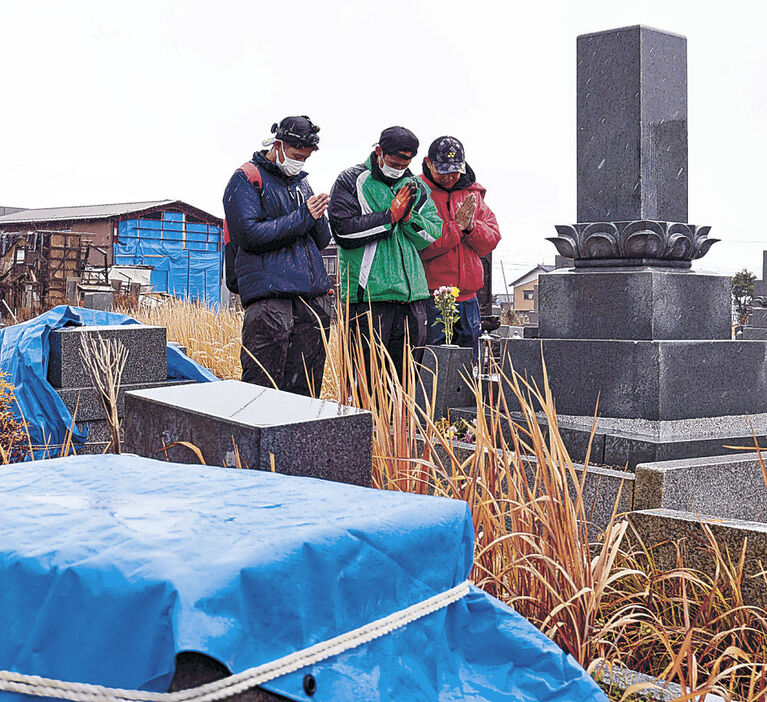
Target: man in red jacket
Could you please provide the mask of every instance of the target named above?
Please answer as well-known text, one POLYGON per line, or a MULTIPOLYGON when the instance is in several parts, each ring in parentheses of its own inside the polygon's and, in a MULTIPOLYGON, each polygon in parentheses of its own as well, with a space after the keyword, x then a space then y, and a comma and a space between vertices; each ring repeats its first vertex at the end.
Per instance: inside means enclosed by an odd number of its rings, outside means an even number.
MULTIPOLYGON (((460 318, 454 329, 454 340, 459 346, 472 347, 477 351, 480 331, 480 310, 476 294, 483 286, 484 278, 481 258, 489 254, 501 239, 496 217, 484 201, 485 189, 476 180, 473 170, 466 164, 463 146, 459 140, 450 136, 441 136, 432 143, 423 164, 423 173, 420 177, 431 188, 431 196, 443 221, 442 236, 420 253, 424 265, 428 285, 431 292, 442 286, 456 286, 460 292, 457 299, 460 318)), ((428 310, 428 344, 442 344, 446 341, 442 323, 435 324, 438 313, 432 297, 428 310)))

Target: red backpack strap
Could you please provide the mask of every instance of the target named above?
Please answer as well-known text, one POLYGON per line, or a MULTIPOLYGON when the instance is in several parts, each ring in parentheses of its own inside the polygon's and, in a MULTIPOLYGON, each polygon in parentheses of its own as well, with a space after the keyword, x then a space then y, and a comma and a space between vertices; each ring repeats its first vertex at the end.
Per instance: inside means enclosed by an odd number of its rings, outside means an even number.
MULTIPOLYGON (((255 186, 260 190, 262 187, 262 177, 259 169, 255 164, 249 161, 240 166, 239 168, 246 176, 251 184, 255 186)), ((227 222, 224 219, 223 232, 224 243, 229 244, 231 239, 227 222)))
POLYGON ((259 169, 255 164, 250 161, 248 161, 239 168, 246 176, 251 184, 258 187, 260 190, 262 187, 262 177, 259 169))

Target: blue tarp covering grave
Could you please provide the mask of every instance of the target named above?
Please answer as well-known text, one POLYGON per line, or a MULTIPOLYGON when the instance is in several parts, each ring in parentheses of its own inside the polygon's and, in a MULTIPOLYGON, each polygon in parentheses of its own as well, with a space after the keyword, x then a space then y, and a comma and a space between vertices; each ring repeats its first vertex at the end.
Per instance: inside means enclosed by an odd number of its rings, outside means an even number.
POLYGON ((113 248, 113 263, 121 265, 153 265, 150 281, 155 291, 167 292, 182 298, 201 301, 211 306, 220 304, 223 259, 222 230, 216 226, 186 221, 184 214, 164 211, 161 219, 132 219, 121 221, 118 226, 118 241, 113 248))
MULTIPOLYGON (((15 394, 18 402, 17 415, 27 421, 32 445, 56 449, 62 445, 72 424, 72 416, 61 398, 47 380, 50 345, 49 336, 51 331, 67 325, 77 326, 139 324, 136 320, 126 315, 69 306, 59 306, 29 321, 8 327, 0 330, 0 370, 7 373, 7 379, 15 388, 15 394)), ((169 378, 195 380, 199 382, 218 380, 213 374, 192 360, 175 347, 168 344, 166 357, 169 378)), ((83 443, 87 437, 87 424, 75 428, 72 438, 75 443, 83 443)))
MULTIPOLYGON (((190 650, 206 653, 238 673, 345 633, 458 586, 468 578, 473 556, 473 529, 467 504, 461 501, 378 490, 257 471, 171 464, 132 456, 101 455, 72 457, 6 466, 0 474, 0 592, 0 669, 64 680, 160 692, 168 689, 177 653, 190 650)), ((513 610, 474 587, 458 601, 372 641, 266 683, 263 687, 294 700, 346 701, 423 700, 514 700, 518 702, 595 702, 607 699, 576 662, 513 610), (301 685, 307 671, 316 678, 316 692, 310 699, 301 685)))

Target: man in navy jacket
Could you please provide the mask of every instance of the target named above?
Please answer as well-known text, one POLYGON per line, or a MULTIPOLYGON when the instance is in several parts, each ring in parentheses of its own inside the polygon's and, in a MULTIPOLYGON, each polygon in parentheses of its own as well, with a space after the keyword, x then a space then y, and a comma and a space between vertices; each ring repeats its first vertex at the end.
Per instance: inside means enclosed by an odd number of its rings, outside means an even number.
POLYGON ((236 171, 227 185, 223 201, 229 235, 236 252, 234 269, 238 289, 245 312, 242 335, 241 361, 244 381, 271 387, 273 382, 279 389, 304 395, 319 394, 325 361, 320 325, 329 328, 329 282, 320 253, 329 243, 331 236, 325 212, 329 201, 328 194, 314 195, 302 169, 307 159, 318 147, 318 129, 307 116, 291 116, 272 126, 273 138, 264 143, 271 149, 255 153, 252 160, 236 171))

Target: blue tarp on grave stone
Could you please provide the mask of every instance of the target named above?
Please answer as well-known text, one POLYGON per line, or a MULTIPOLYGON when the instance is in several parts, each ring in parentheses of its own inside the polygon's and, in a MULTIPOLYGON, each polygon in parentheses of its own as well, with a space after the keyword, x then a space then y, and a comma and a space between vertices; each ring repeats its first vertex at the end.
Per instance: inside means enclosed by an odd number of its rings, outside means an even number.
MULTIPOLYGON (((72 416, 60 396, 47 380, 50 345, 49 336, 51 331, 67 325, 80 326, 138 324, 136 320, 126 315, 115 313, 68 306, 59 306, 27 322, 3 328, 0 332, 0 371, 7 373, 6 380, 14 386, 18 407, 14 407, 17 417, 22 416, 27 423, 31 440, 34 446, 49 446, 54 450, 62 445, 72 424, 72 416)), ((218 380, 214 375, 184 354, 176 347, 167 345, 167 360, 168 378, 195 380, 199 382, 218 380)), ((75 428, 72 438, 75 443, 81 443, 86 440, 88 432, 86 424, 75 428)))
POLYGON ((166 292, 185 299, 197 300, 212 306, 220 305, 220 299, 223 265, 222 229, 216 226, 186 221, 184 213, 162 212, 162 219, 132 219, 121 221, 118 226, 118 239, 113 248, 113 263, 123 265, 153 265, 150 281, 155 291, 166 292))
MULTIPOLYGON (((194 650, 214 657, 235 674, 345 633, 456 587, 468 578, 473 556, 473 527, 466 502, 380 490, 258 471, 173 464, 126 455, 72 457, 7 466, 0 474, 0 589, 3 593, 0 622, 0 669, 64 680, 160 692, 168 689, 177 652, 194 650)), ((607 699, 578 664, 516 612, 474 587, 461 600, 377 639, 264 684, 265 688, 297 701, 470 700, 532 702, 601 702, 607 699), (311 699, 303 693, 302 680, 311 671, 318 688, 311 699)))

